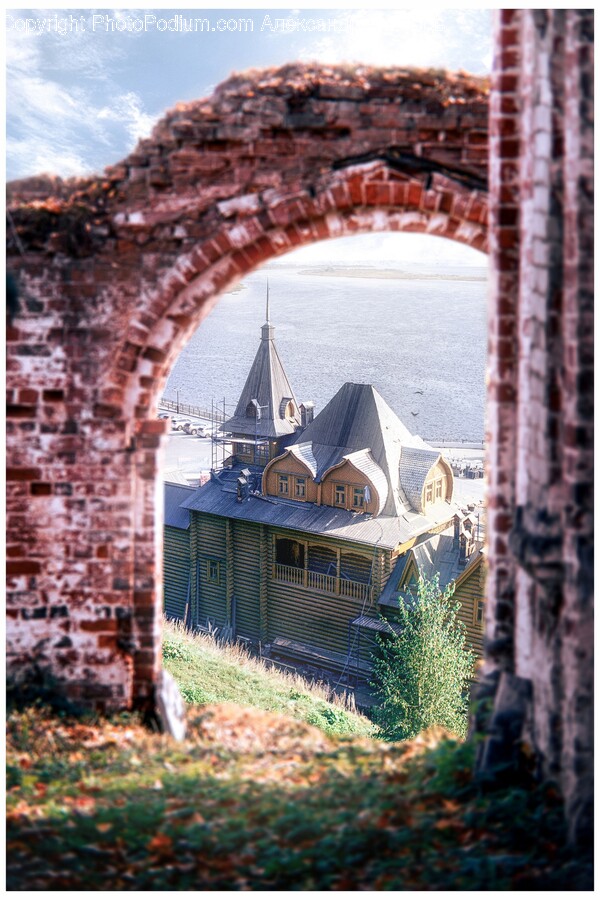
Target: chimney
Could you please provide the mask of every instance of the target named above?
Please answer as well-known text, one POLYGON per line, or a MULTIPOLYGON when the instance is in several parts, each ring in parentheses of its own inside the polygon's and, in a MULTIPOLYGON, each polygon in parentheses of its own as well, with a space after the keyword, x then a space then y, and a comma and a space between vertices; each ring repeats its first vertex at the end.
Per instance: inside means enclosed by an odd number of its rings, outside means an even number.
POLYGON ((238 477, 237 482, 237 502, 241 503, 249 497, 249 487, 248 480, 244 477, 238 477))
POLYGON ((301 422, 302 427, 305 428, 313 421, 314 417, 314 402, 311 401, 307 401, 300 404, 301 422))
POLYGON ((459 546, 461 531, 461 520, 458 514, 455 514, 453 518, 454 528, 453 546, 456 550, 459 546))

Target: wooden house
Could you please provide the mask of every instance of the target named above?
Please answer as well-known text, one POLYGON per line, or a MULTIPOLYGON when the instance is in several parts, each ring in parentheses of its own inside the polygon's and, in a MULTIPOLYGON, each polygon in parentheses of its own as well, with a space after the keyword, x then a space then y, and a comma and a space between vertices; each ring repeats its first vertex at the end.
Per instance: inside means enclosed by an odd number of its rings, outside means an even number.
POLYGON ((190 512, 181 505, 193 495, 195 489, 180 483, 165 482, 164 487, 163 579, 164 591, 164 611, 167 618, 184 619, 189 608, 190 592, 190 512))
POLYGON ((262 329, 261 345, 233 417, 222 425, 222 439, 237 436, 228 463, 180 504, 189 514, 189 609, 194 626, 218 628, 233 636, 269 646, 272 653, 308 661, 337 672, 367 672, 375 633, 386 627, 381 617, 416 573, 440 572, 444 581, 455 580, 462 591, 463 613, 473 642, 480 651, 483 624, 479 617, 483 598, 480 549, 471 524, 453 501, 453 473, 443 455, 409 432, 372 385, 346 383, 316 417, 305 415, 295 400, 274 345, 273 327, 268 323, 262 329), (262 442, 265 451, 260 461, 255 452, 262 442), (260 419, 251 413, 261 407, 260 419))

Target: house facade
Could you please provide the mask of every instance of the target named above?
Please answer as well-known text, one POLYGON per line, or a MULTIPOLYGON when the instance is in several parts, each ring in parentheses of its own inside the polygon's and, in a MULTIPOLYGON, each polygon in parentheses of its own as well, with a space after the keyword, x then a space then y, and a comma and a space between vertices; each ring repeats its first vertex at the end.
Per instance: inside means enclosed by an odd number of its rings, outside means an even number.
MULTIPOLYGON (((217 629, 284 657, 316 663, 335 672, 367 673, 377 632, 385 628, 380 615, 392 616, 398 595, 409 589, 416 576, 439 573, 442 587, 455 581, 470 641, 480 654, 482 649, 484 581, 481 545, 475 524, 453 500, 454 477, 450 465, 438 451, 410 433, 372 385, 346 383, 315 418, 312 403, 297 403, 275 346, 273 326, 268 322, 262 328, 260 345, 233 416, 221 425, 219 439, 230 449, 224 466, 211 474, 211 481, 188 494, 179 506, 189 514, 189 582, 187 588, 188 621, 195 627, 217 629)), ((167 554, 175 542, 170 534, 167 554)), ((165 559, 165 571, 174 565, 165 559)))

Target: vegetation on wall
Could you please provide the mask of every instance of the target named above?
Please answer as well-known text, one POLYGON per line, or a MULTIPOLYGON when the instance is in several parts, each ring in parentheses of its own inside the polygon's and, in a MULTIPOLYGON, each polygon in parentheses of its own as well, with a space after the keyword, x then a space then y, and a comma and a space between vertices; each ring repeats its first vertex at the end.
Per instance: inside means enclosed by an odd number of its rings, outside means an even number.
POLYGON ((460 602, 453 599, 453 584, 441 592, 438 575, 431 579, 418 578, 416 597, 409 592, 409 599, 399 598, 397 618, 394 627, 378 636, 379 652, 374 661, 373 685, 380 700, 375 716, 381 730, 380 736, 389 741, 407 740, 434 726, 440 726, 460 738, 466 737, 468 718, 468 691, 475 664, 475 653, 466 644, 465 628, 459 617, 460 602))

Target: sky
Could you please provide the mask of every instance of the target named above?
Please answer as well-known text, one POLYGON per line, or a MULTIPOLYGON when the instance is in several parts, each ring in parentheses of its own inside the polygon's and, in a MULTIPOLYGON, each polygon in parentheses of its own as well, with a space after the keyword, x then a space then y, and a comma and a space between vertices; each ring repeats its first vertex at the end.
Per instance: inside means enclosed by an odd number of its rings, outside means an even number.
MULTIPOLYGON (((12 8, 6 12, 6 175, 8 180, 49 172, 65 177, 98 173, 130 154, 139 139, 150 135, 153 125, 176 103, 206 97, 234 72, 280 65, 294 61, 432 67, 487 75, 492 63, 491 9, 443 8, 424 4, 415 9, 292 7, 247 8, 227 7, 132 7, 120 9, 68 8, 12 8)), ((483 256, 451 242, 430 238, 444 258, 481 266, 483 256)), ((391 235, 370 244, 379 255, 387 241, 389 253, 397 258, 398 240, 410 257, 412 245, 422 247, 424 239, 413 235, 391 235)), ((317 245, 302 251, 304 262, 332 253, 317 245)), ((369 240, 364 239, 365 261, 370 257, 369 240)))

